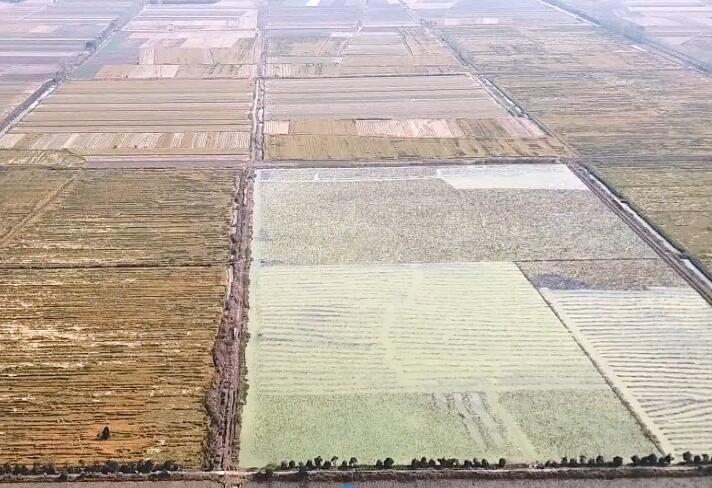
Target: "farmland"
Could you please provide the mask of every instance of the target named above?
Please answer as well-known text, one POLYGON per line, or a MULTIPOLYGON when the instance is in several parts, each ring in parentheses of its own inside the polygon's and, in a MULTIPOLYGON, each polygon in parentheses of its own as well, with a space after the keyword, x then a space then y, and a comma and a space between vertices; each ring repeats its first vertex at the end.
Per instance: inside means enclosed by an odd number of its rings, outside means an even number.
MULTIPOLYGON (((474 5, 468 9, 470 15, 498 18, 503 9, 520 12, 495 23, 444 27, 444 34, 477 69, 581 156, 674 155, 699 155, 709 153, 712 142, 709 131, 708 117, 712 107, 712 82, 706 77, 641 50, 600 30, 538 3, 509 0, 505 3, 474 5)), ((458 19, 458 11, 448 13, 458 19)))
MULTIPOLYGON (((0 481, 123 482, 165 479, 184 487, 246 486, 266 477, 276 485, 329 479, 376 485, 427 484, 449 476, 449 485, 518 486, 520 476, 533 486, 613 486, 590 477, 627 478, 614 486, 669 486, 664 477, 710 474, 706 460, 668 467, 670 455, 711 453, 712 284, 703 277, 712 267, 711 231, 712 81, 701 69, 708 25, 698 0, 617 0, 614 24, 597 24, 537 0, 118 0, 26 0, 12 4, 0 2, 0 481), (337 456, 340 469, 276 468, 281 462, 304 461, 337 456), (640 42, 619 34, 648 26, 640 42)), ((585 9, 586 0, 551 0, 585 9)))
POLYGON ((106 47, 96 56, 77 70, 76 77, 84 79, 157 79, 168 78, 191 79, 219 79, 248 78, 256 76, 260 45, 256 29, 257 10, 243 2, 221 1, 210 5, 148 5, 118 33, 114 35, 106 47))
MULTIPOLYGON (((554 452, 629 452, 654 448, 643 432, 649 432, 664 449, 682 450, 704 445, 704 413, 690 419, 683 431, 657 413, 658 399, 643 399, 650 390, 595 341, 569 333, 587 327, 578 321, 606 307, 603 301, 588 306, 556 297, 608 295, 613 321, 631 329, 650 319, 646 306, 629 307, 625 301, 648 296, 651 304, 662 303, 653 315, 697 337, 709 337, 704 324, 712 309, 565 167, 554 165, 497 165, 454 168, 273 170, 259 172, 256 185, 249 343, 247 357, 249 390, 242 422, 239 463, 247 465, 318 455, 357 455, 360 460, 389 455, 400 460, 436 453, 441 438, 450 438, 454 455, 460 455, 460 444, 489 457, 499 452, 514 460, 555 456, 554 452), (356 424, 379 427, 372 414, 382 420, 404 402, 419 406, 391 426, 398 435, 349 444, 348 423, 329 421, 327 410, 359 412, 356 424), (413 426, 430 422, 445 429, 426 436, 433 443, 414 449, 413 426), (318 435, 287 420, 291 417, 322 420, 318 435), (572 409, 543 425, 533 420, 550 410, 572 409), (582 436, 578 412, 585 412, 592 429, 582 436), (641 429, 626 407, 650 423, 641 429), (624 399, 612 394, 600 371, 624 399), (309 208, 310 226, 301 223, 309 208), (453 412, 459 412, 460 423, 452 423, 453 412), (659 301, 664 296, 673 297, 669 305, 659 301)), ((674 360, 684 369, 685 358, 671 350, 662 364, 650 360, 648 374, 656 374, 674 360)), ((665 335, 651 323, 651 341, 665 341, 665 335)), ((639 343, 642 352, 651 344, 639 343)), ((700 340, 700 350, 710 347, 700 340)))
POLYGON ((87 47, 98 43, 109 34, 114 25, 120 25, 138 9, 138 1, 96 1, 88 3, 78 0, 60 0, 56 2, 37 2, 20 6, 0 4, 0 122, 24 106, 26 101, 68 70, 87 53, 87 47))
POLYGON ((44 101, 0 140, 0 147, 12 149, 59 150, 66 149, 82 155, 193 154, 229 154, 244 159, 249 155, 250 113, 252 102, 252 83, 248 80, 96 80, 92 81, 72 81, 65 84, 44 101))
POLYGON ((463 67, 440 40, 423 28, 409 27, 390 28, 337 32, 326 30, 301 32, 290 30, 269 32, 266 66, 266 76, 271 77, 285 78, 296 77, 336 77, 340 76, 457 74, 464 71, 463 67))
POLYGON ((673 239, 699 259, 708 269, 712 270, 712 230, 708 224, 712 219, 712 171, 708 163, 692 162, 676 162, 672 163, 611 165, 601 163, 594 166, 604 178, 641 210, 642 214, 656 224, 673 239))
POLYGON ((356 159, 431 159, 498 156, 554 156, 566 153, 565 147, 555 138, 548 135, 526 118, 514 116, 496 103, 480 83, 469 75, 430 77, 378 77, 315 79, 271 79, 266 82, 265 114, 266 159, 320 160, 325 159, 345 160, 356 159))
POLYGON ((212 349, 226 294, 232 195, 235 183, 234 172, 146 172, 25 169, 17 168, 0 171, 1 213, 11 218, 2 222, 0 270, 0 342, 6 346, 1 366, 0 406, 0 458, 28 463, 37 461, 61 464, 137 458, 173 459, 186 466, 201 466, 207 421, 203 405, 213 374, 212 349), (110 441, 99 441, 96 436, 107 425, 113 433, 110 441))
POLYGON ((651 41, 657 45, 695 61, 707 69, 712 71, 712 5, 702 0, 671 0, 667 1, 651 0, 617 0, 604 2, 589 0, 557 0, 555 3, 592 17, 605 26, 638 40, 651 41))

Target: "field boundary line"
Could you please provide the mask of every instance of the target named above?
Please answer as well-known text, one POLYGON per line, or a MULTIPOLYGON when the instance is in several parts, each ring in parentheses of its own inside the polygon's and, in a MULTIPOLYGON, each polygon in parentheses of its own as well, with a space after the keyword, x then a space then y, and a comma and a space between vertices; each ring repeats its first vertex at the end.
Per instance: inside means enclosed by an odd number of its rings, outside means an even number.
POLYGON ((617 37, 622 38, 629 42, 633 48, 641 48, 643 51, 677 65, 694 71, 708 78, 712 78, 712 72, 708 67, 683 53, 679 52, 667 47, 662 44, 647 37, 636 38, 607 25, 593 16, 573 6, 562 3, 558 0, 536 0, 541 4, 593 26, 617 37))
POLYGON ((654 222, 647 218, 641 210, 612 187, 592 167, 573 161, 569 161, 568 166, 582 181, 630 227, 697 292, 712 306, 712 278, 704 266, 693 256, 688 253, 683 246, 670 237, 654 222))
POLYGON ((452 42, 449 36, 445 34, 442 30, 422 21, 404 0, 398 0, 401 5, 408 11, 410 17, 428 32, 440 40, 442 44, 446 47, 470 76, 475 78, 487 93, 498 105, 506 110, 510 114, 516 117, 523 117, 529 120, 546 134, 555 139, 567 150, 570 156, 577 156, 578 154, 567 142, 563 140, 552 130, 545 124, 536 117, 532 115, 501 89, 483 73, 469 60, 460 51, 452 42))
POLYGON ((251 219, 254 173, 242 173, 237 177, 230 234, 233 264, 227 269, 228 281, 223 316, 216 336, 213 351, 215 371, 212 383, 206 397, 206 407, 210 420, 207 440, 204 451, 204 466, 209 469, 233 469, 233 452, 239 442, 240 424, 240 414, 246 391, 242 388, 245 374, 245 361, 244 352, 249 335, 246 329, 248 303, 247 299, 248 293, 252 223, 251 219))
POLYGON ((4 235, 0 236, 0 245, 4 245, 20 230, 38 219, 43 213, 53 202, 57 201, 62 193, 66 191, 70 191, 76 184, 80 172, 76 170, 68 170, 74 173, 45 198, 38 202, 33 208, 30 213, 8 231, 4 235))
POLYGON ((624 384, 619 381, 617 376, 602 357, 598 354, 593 346, 573 323, 567 320, 564 310, 557 310, 550 301, 546 291, 537 287, 520 267, 518 263, 514 263, 519 269, 559 321, 589 360, 602 378, 616 395, 624 406, 631 414, 641 428, 643 432, 662 454, 673 454, 674 451, 671 444, 624 384))

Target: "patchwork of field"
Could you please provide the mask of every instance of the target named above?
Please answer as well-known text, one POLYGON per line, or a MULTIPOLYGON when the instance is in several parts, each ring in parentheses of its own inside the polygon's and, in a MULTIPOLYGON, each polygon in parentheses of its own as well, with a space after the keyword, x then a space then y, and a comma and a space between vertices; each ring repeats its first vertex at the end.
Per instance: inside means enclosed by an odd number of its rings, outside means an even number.
POLYGON ((266 82, 265 113, 266 159, 320 160, 325 159, 347 160, 351 159, 444 158, 501 156, 553 156, 566 153, 563 145, 556 139, 548 135, 528 119, 512 115, 499 105, 475 78, 464 75, 429 77, 370 77, 325 79, 273 79, 266 82))
POLYGON ((423 75, 464 73, 464 68, 441 40, 421 27, 404 27, 350 32, 296 30, 270 31, 267 44, 266 76, 284 78, 356 76, 423 75))
POLYGON ((30 169, 4 169, 0 174, 0 212, 5 217, 0 228, 0 342, 5 348, 0 364, 0 459, 18 463, 51 462, 57 465, 149 458, 156 460, 173 459, 185 467, 201 467, 208 420, 203 404, 214 373, 212 350, 226 294, 230 223, 235 173, 220 171, 97 171, 30 169), (96 438, 105 426, 111 427, 111 439, 102 442, 96 438))
POLYGON ((66 149, 82 155, 179 154, 229 154, 243 159, 249 156, 253 83, 248 80, 142 80, 96 81, 72 81, 64 84, 0 139, 0 147, 13 149, 56 150, 66 149))
POLYGON ((706 162, 669 162, 654 164, 610 164, 600 163, 595 165, 595 170, 630 202, 636 206, 644 216, 661 228, 669 237, 673 239, 700 261, 708 270, 712 270, 712 185, 712 167, 706 162))
POLYGON ((704 0, 609 0, 605 1, 591 0, 556 0, 555 3, 593 17, 606 27, 636 39, 648 40, 685 56, 712 70, 712 4, 704 0))
POLYGON ((258 170, 255 192, 247 363, 249 389, 242 419, 239 460, 241 466, 256 466, 288 459, 338 455, 367 461, 390 456, 400 462, 419 456, 496 457, 527 461, 570 454, 626 455, 658 449, 669 452, 706 448, 708 388, 703 371, 709 368, 703 356, 712 339, 707 326, 712 308, 563 165, 496 165, 458 167, 258 170), (674 330, 685 331, 679 339, 669 334, 674 330))
POLYGON ((685 155, 708 154, 712 147, 712 134, 709 129, 709 115, 712 111, 712 80, 644 51, 574 18, 534 1, 508 0, 504 2, 469 3, 469 15, 477 15, 481 22, 468 25, 445 27, 444 34, 474 66, 580 155, 628 156, 633 155, 685 155))
POLYGON ((212 4, 188 5, 148 5, 112 39, 106 47, 79 70, 75 76, 80 78, 123 79, 189 78, 193 79, 240 78, 256 77, 261 45, 256 32, 257 12, 253 5, 227 0, 223 0, 212 4))
POLYGON ((32 95, 69 68, 94 45, 104 38, 114 25, 122 23, 138 9, 138 2, 128 0, 111 2, 104 1, 59 0, 55 2, 47 1, 24 2, 20 4, 0 4, 0 121, 22 106, 32 95))

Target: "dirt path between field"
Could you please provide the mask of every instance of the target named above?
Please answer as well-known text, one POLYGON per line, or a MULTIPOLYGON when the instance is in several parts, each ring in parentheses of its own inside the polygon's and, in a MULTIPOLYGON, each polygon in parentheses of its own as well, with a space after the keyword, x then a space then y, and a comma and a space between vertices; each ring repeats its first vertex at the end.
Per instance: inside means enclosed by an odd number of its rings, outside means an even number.
POLYGON ((232 243, 231 257, 232 265, 228 270, 228 293, 221 323, 216 338, 213 352, 215 368, 215 376, 206 400, 206 406, 210 420, 210 426, 204 456, 204 466, 209 469, 232 469, 239 443, 240 424, 240 414, 245 399, 246 391, 243 387, 245 372, 245 363, 244 352, 249 335, 246 328, 248 303, 251 228, 253 174, 248 174, 238 178, 233 205, 233 219, 230 236, 232 243))

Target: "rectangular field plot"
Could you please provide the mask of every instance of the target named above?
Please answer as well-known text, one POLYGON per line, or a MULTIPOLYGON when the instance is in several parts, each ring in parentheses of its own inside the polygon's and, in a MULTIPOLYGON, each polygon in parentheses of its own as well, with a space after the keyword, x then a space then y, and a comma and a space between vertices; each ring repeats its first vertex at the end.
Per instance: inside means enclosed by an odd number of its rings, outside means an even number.
POLYGON ((190 5, 148 5, 94 56, 78 70, 75 76, 86 79, 155 79, 159 78, 222 79, 247 78, 256 77, 260 46, 256 34, 257 9, 245 2, 220 1, 212 4, 190 5))
POLYGON ((567 152, 558 140, 548 135, 529 119, 512 115, 499 105, 475 78, 464 75, 449 76, 377 77, 315 79, 273 79, 266 82, 265 109, 266 158, 277 160, 318 160, 448 158, 499 156, 551 156, 567 152))
MULTIPOLYGON (((709 116, 712 110, 712 79, 638 48, 630 43, 535 1, 507 0, 503 2, 469 2, 466 19, 475 14, 490 21, 465 25, 454 23, 443 30, 452 45, 485 76, 581 156, 694 155, 709 154, 712 144, 709 116), (525 7, 531 15, 511 15, 525 7)), ((451 11, 448 15, 459 15, 451 11)))
POLYGON ((225 296, 226 274, 222 267, 197 268, 4 270, 0 273, 0 341, 3 353, 0 362, 0 458, 17 463, 50 462, 56 465, 140 459, 175 460, 185 467, 200 467, 203 459, 203 443, 208 424, 203 402, 213 374, 212 350, 225 296), (110 440, 100 441, 96 438, 106 425, 113 432, 110 440))
POLYGON ((423 456, 489 457, 525 461, 583 454, 612 456, 655 450, 678 453, 707 446, 706 408, 712 400, 702 372, 710 367, 703 357, 712 337, 707 325, 712 308, 562 164, 398 168, 259 170, 255 188, 247 367, 248 395, 242 418, 239 461, 243 467, 317 456, 355 457, 366 461, 389 456, 401 461, 423 456), (634 357, 617 345, 635 338, 634 357), (689 366, 688 350, 700 366, 689 366), (674 328, 685 332, 679 338, 669 332, 674 328))
POLYGON ((278 31, 270 33, 267 42, 266 76, 278 78, 358 76, 417 75, 464 73, 464 68, 441 40, 423 28, 410 27, 370 30, 359 30, 355 32, 311 31, 278 31))
POLYGON ((236 172, 211 170, 193 171, 104 171, 12 168, 0 172, 0 316, 0 459, 15 463, 49 462, 56 465, 144 459, 175 460, 186 468, 202 466, 204 443, 209 424, 204 403, 214 374, 213 347, 227 292, 232 206, 236 182, 236 172), (96 437, 108 425, 112 438, 101 442, 96 437))
POLYGON ((712 168, 709 163, 669 162, 658 164, 629 164, 601 163, 595 165, 596 171, 655 224, 701 262, 712 274, 712 184, 712 168))
POLYGON ((231 216, 231 201, 236 182, 234 171, 128 171, 124 170, 92 171, 71 170, 59 171, 12 169, 0 172, 0 213, 4 214, 0 228, 0 267, 94 266, 99 265, 223 265, 230 259, 228 234, 231 216))
POLYGON ((186 154, 228 154, 244 159, 249 154, 253 84, 250 80, 143 80, 97 81, 71 81, 63 85, 30 113, 7 134, 0 139, 0 148, 23 149, 66 149, 82 155, 121 155, 142 154, 163 155, 186 154))
MULTIPOLYGON (((480 263, 360 266, 266 266, 253 271, 250 320, 251 339, 247 353, 250 388, 242 425, 241 464, 254 467, 275 460, 334 454, 369 461, 388 456, 404 462, 413 457, 446 455, 469 459, 474 455, 495 459, 503 455, 523 461, 557 456, 567 448, 577 447, 577 452, 634 452, 653 448, 593 366, 516 264, 506 262, 480 263), (508 392, 542 390, 556 397, 558 392, 582 391, 599 398, 601 410, 615 411, 613 422, 597 410, 580 416, 600 425, 601 432, 590 431, 591 438, 572 440, 571 431, 554 433, 562 419, 546 423, 551 444, 536 446, 512 418, 514 409, 502 406, 499 396, 508 392)), ((531 439, 543 434, 534 428, 531 439)))

